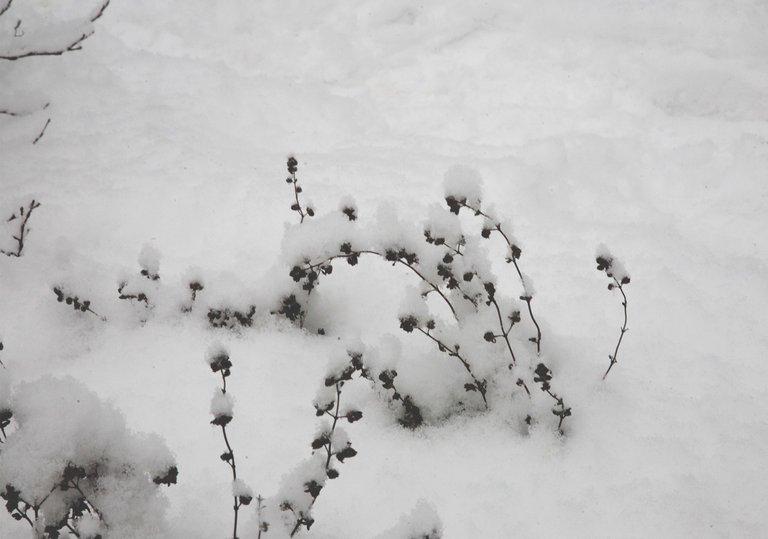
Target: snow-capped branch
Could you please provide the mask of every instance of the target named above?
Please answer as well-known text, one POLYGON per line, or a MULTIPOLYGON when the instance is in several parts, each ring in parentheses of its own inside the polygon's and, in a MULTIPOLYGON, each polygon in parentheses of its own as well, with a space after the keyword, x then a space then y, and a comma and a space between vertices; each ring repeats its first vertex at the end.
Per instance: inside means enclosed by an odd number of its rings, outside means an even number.
MULTIPOLYGON (((103 0, 101 4, 84 20, 71 21, 54 26, 50 26, 25 32, 21 34, 15 33, 10 46, 4 47, 0 45, 0 59, 4 60, 13 61, 35 56, 59 56, 65 53, 82 49, 82 43, 94 34, 93 23, 101 18, 112 0, 103 0)), ((11 7, 12 0, 9 0, 5 6, 0 9, 0 16, 4 15, 11 7)))

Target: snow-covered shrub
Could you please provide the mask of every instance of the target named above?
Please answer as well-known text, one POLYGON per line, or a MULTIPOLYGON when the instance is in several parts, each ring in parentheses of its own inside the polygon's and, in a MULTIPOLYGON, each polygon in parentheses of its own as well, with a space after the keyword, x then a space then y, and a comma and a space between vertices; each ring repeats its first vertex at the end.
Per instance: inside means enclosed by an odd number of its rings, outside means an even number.
POLYGON ((402 517, 400 521, 392 528, 374 538, 375 539, 440 539, 442 536, 442 523, 436 511, 432 505, 425 500, 419 500, 415 507, 410 512, 402 517))
POLYGON ((342 392, 346 382, 351 381, 355 375, 367 379, 368 375, 362 361, 362 355, 357 352, 348 352, 347 357, 331 362, 324 380, 313 403, 317 416, 323 418, 311 442, 312 456, 283 478, 283 483, 276 497, 276 504, 282 512, 282 520, 290 537, 294 537, 303 528, 310 529, 314 522, 312 515, 312 508, 320 493, 324 488, 328 479, 335 479, 339 477, 339 466, 347 459, 355 457, 357 453, 341 423, 345 421, 350 424, 362 419, 363 413, 355 407, 347 404, 342 406, 342 392))
POLYGON ((604 245, 600 245, 597 250, 596 255, 597 270, 602 271, 613 281, 607 285, 609 291, 618 289, 622 296, 622 305, 624 318, 619 337, 613 354, 609 355, 610 364, 603 376, 604 381, 612 368, 617 362, 618 351, 623 339, 624 334, 628 331, 627 324, 627 297, 624 291, 624 286, 630 283, 630 277, 623 264, 611 254, 609 250, 604 245))
MULTIPOLYGON (((557 429, 562 432, 564 419, 571 415, 571 410, 553 387, 552 371, 542 347, 542 332, 532 307, 535 291, 531 279, 521 271, 520 260, 523 251, 508 222, 499 218, 494 206, 483 206, 479 173, 467 167, 456 166, 446 171, 443 195, 448 209, 436 205, 430 208, 426 220, 420 225, 400 220, 392 211, 381 211, 372 223, 363 225, 353 201, 345 200, 338 212, 301 222, 287 230, 283 243, 283 255, 290 268, 289 274, 297 286, 283 298, 279 313, 294 321, 303 322, 312 292, 320 284, 321 276, 333 274, 333 262, 342 261, 356 267, 361 257, 373 257, 407 269, 418 285, 405 287, 405 298, 399 314, 400 328, 407 333, 424 336, 455 365, 464 371, 463 390, 478 396, 474 403, 461 401, 463 407, 489 409, 493 400, 509 399, 510 392, 518 405, 519 419, 528 426, 543 414, 553 413, 558 419, 557 429), (504 243, 504 260, 513 267, 519 290, 515 299, 499 292, 511 288, 493 270, 485 242, 497 235, 504 243), (543 391, 546 404, 532 402, 535 383, 543 391), (481 221, 474 234, 464 231, 474 217, 481 221), (526 321, 521 314, 524 308, 527 313, 526 321)), ((394 390, 394 373, 382 372, 378 375, 385 388, 394 390)), ((292 156, 287 165, 293 181, 299 163, 292 156)))
MULTIPOLYGON (((158 485, 175 483, 178 472, 171 454, 158 436, 135 434, 127 429, 121 413, 71 377, 59 378, 46 376, 36 381, 17 384, 7 405, 0 403, 0 407, 12 414, 13 426, 9 433, 7 421, 0 452, 0 493, 12 518, 32 526, 36 538, 55 538, 67 532, 78 537, 129 538, 165 537, 163 515, 166 503, 158 491, 158 485)), ((0 400, 4 391, 0 388, 0 400)))
MULTIPOLYGON (((212 424, 221 428, 223 439, 227 450, 220 455, 221 460, 229 465, 232 475, 232 489, 234 517, 233 522, 233 539, 238 539, 237 535, 239 511, 242 506, 250 504, 254 497, 253 491, 238 477, 235 454, 227 435, 227 426, 234 417, 234 402, 231 395, 227 391, 226 385, 227 379, 231 374, 232 363, 228 351, 221 345, 217 343, 211 346, 206 355, 207 362, 212 371, 220 374, 222 381, 222 387, 215 390, 211 403, 210 411, 213 416, 212 424)), ((259 496, 259 505, 262 498, 259 496)))

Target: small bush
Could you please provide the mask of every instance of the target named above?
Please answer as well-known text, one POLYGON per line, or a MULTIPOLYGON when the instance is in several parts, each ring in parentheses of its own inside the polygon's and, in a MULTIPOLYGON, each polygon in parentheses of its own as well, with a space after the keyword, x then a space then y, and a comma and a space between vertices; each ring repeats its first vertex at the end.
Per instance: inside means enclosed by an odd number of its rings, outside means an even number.
POLYGON ((178 472, 171 454, 158 437, 134 434, 127 429, 122 415, 73 378, 55 378, 47 376, 37 381, 19 384, 0 415, 3 426, 0 451, 0 495, 5 501, 5 507, 14 519, 31 527, 39 539, 54 539, 68 532, 78 537, 101 538, 164 537, 163 516, 165 501, 158 494, 158 484, 175 484, 178 472))

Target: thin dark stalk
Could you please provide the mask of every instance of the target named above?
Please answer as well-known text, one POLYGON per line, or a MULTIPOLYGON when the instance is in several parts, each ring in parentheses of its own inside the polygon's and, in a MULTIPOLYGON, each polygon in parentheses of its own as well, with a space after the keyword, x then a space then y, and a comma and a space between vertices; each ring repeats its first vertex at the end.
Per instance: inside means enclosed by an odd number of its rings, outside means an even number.
POLYGON ((532 297, 528 296, 520 296, 526 302, 528 309, 529 314, 532 321, 536 328, 537 332, 537 336, 535 341, 537 348, 537 355, 540 355, 541 348, 540 347, 542 334, 539 326, 534 316, 531 305, 532 297))
POLYGON ((486 380, 478 380, 478 379, 473 372, 469 363, 459 352, 457 347, 453 349, 449 347, 439 339, 434 336, 431 332, 420 327, 416 327, 416 329, 436 343, 441 351, 448 354, 449 357, 456 357, 461 363, 472 379, 485 404, 486 409, 488 408, 488 404, 486 396, 486 380))
MULTIPOLYGON (((481 216, 496 224, 492 230, 500 234, 510 249, 510 255, 507 260, 512 262, 521 282, 524 283, 524 278, 517 261, 517 257, 513 254, 516 248, 519 256, 519 248, 515 245, 504 231, 499 223, 495 222, 493 218, 478 208, 473 207, 465 202, 460 202, 462 206, 474 212, 476 216, 481 216)), ((541 349, 541 340, 542 336, 540 327, 535 319, 531 305, 532 297, 528 296, 520 296, 527 303, 529 315, 537 330, 537 335, 534 341, 537 347, 537 355, 540 355, 541 349)))
POLYGON ((299 188, 297 183, 296 174, 295 172, 292 172, 291 175, 293 181, 292 182, 294 190, 295 204, 296 210, 300 215, 300 224, 303 223, 306 216, 305 212, 304 212, 299 200, 299 188))
POLYGON ((621 345, 624 334, 628 331, 627 324, 628 319, 627 314, 627 303, 628 301, 622 285, 614 276, 615 287, 618 288, 622 295, 622 302, 624 318, 624 322, 621 328, 620 335, 613 354, 609 356, 610 360, 610 364, 602 378, 604 381, 612 368, 617 362, 617 357, 620 345, 621 345))
MULTIPOLYGON (((232 472, 233 482, 237 481, 237 473, 236 462, 234 452, 228 438, 226 429, 226 425, 221 425, 222 434, 228 454, 227 463, 230 467, 232 472)), ((234 514, 233 523, 233 539, 238 539, 237 534, 239 511, 241 504, 237 496, 235 494, 233 497, 234 502, 233 507, 234 514)), ((221 374, 223 386, 221 390, 222 394, 226 394, 226 378, 223 368, 221 374)))
POLYGON ((336 388, 336 394, 337 394, 335 411, 333 415, 333 422, 331 428, 331 433, 329 437, 329 441, 326 446, 327 456, 325 466, 326 472, 329 468, 331 458, 333 454, 332 449, 332 441, 336 426, 339 418, 340 402, 340 398, 341 392, 339 382, 335 384, 336 388))
POLYGON ((33 505, 27 502, 19 496, 18 500, 23 503, 26 507, 24 512, 21 512, 17 505, 16 511, 21 517, 29 523, 32 528, 34 528, 35 524, 29 517, 26 513, 30 508, 35 509, 33 505))
POLYGON ((33 145, 35 145, 41 140, 45 133, 47 129, 47 128, 51 122, 51 118, 48 118, 46 122, 41 131, 33 141, 33 145))
MULTIPOLYGON (((20 258, 25 244, 25 238, 28 231, 27 225, 33 211, 40 206, 39 202, 32 200, 28 208, 21 207, 19 211, 20 226, 18 235, 11 236, 17 243, 17 248, 15 252, 11 251, 0 250, 0 253, 4 254, 7 256, 20 258)), ((11 221, 17 218, 15 212, 7 221, 11 221)))
POLYGON ((256 499, 257 499, 257 510, 259 529, 257 539, 261 539, 262 535, 263 528, 263 524, 261 520, 261 516, 263 505, 263 501, 264 501, 263 497, 259 494, 256 499))
POLYGON ((65 526, 69 531, 72 534, 76 537, 81 537, 81 535, 68 523, 66 523, 65 526))
POLYGON ((512 365, 516 365, 516 357, 514 353, 509 340, 508 335, 511 330, 513 323, 509 329, 505 329, 503 319, 499 305, 495 298, 491 297, 490 300, 494 306, 497 313, 499 323, 502 333, 500 336, 503 338, 506 344, 512 360, 512 365))
MULTIPOLYGON (((330 469, 330 462, 333 455, 335 454, 332 446, 335 429, 339 419, 341 388, 342 382, 337 381, 335 384, 336 396, 335 410, 333 414, 328 413, 333 419, 330 431, 328 435, 328 442, 323 445, 327 455, 324 468, 326 473, 327 474, 330 469)), ((305 518, 297 518, 295 525, 290 534, 290 537, 294 537, 298 532, 302 525, 305 525, 305 518)), ((309 505, 309 510, 313 507, 317 497, 313 497, 313 498, 309 505)))
POLYGON ((6 5, 1 8, 0 9, 0 16, 1 16, 6 13, 11 6, 13 2, 13 0, 7 0, 6 5))

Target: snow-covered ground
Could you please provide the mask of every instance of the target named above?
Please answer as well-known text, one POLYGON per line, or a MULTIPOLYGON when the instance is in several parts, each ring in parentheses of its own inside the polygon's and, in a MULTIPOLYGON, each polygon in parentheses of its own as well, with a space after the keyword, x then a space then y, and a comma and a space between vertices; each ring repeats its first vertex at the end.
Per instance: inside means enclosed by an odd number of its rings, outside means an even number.
MULTIPOLYGON (((279 490, 281 477, 309 456, 317 422, 312 404, 331 358, 343 356, 347 342, 359 338, 372 348, 401 349, 403 372, 442 374, 439 351, 398 328, 398 307, 412 275, 380 263, 362 262, 359 272, 340 267, 319 287, 315 324, 328 330, 322 337, 269 315, 273 295, 292 284, 280 247, 287 223, 295 224, 291 187, 284 182, 286 156, 296 154, 302 186, 319 214, 335 210, 345 194, 355 197, 361 221, 371 221, 381 202, 393 206, 406 221, 419 222, 442 197, 443 174, 453 163, 465 163, 483 174, 485 199, 511 220, 525 251, 521 263, 536 283, 536 308, 550 365, 572 411, 563 437, 547 422, 522 435, 500 409, 433 420, 415 432, 399 427, 382 392, 355 391, 365 417, 347 429, 358 452, 316 500, 311 538, 404 537, 397 521, 417 507, 413 519, 439 517, 445 539, 530 537, 764 537, 768 534, 768 329, 768 36, 768 5, 760 0, 631 2, 549 0, 541 2, 273 1, 113 1, 80 52, 0 63, 0 105, 51 101, 47 110, 21 117, 0 116, 0 218, 34 198, 38 201, 22 258, 0 257, 0 358, 6 366, 0 375, 16 384, 49 375, 71 375, 122 412, 130 430, 161 435, 179 465, 178 484, 161 490, 168 501, 166 538, 232 537, 230 483, 220 432, 210 425, 210 398, 220 381, 205 363, 205 351, 217 340, 228 346, 234 367, 228 382, 237 414, 228 429, 242 479, 267 498, 279 490), (201 309, 184 316, 176 311, 191 277, 205 280, 205 301, 253 301, 257 306, 254 326, 238 332, 210 329, 201 309), (600 242, 609 246, 630 270, 629 325, 616 367, 601 382, 622 323, 621 301, 595 269, 593 252, 600 242), (149 314, 117 297, 118 282, 138 275, 137 257, 147 243, 160 253, 158 296, 166 301, 149 314), (54 285, 81 293, 108 322, 56 302, 54 285), (49 116, 52 122, 37 145, 31 143, 49 116)), ((77 18, 82 4, 37 2, 45 17, 77 18)), ((1 513, 0 538, 29 538, 29 526, 1 513)), ((496 269, 512 293, 518 284, 495 242, 500 263, 496 269)), ((243 537, 254 537, 251 506, 242 508, 243 537)), ((2 248, 13 247, 14 220, 0 228, 2 248)), ((3 17, 0 32, 12 35, 15 18, 3 17)), ((441 399, 439 388, 422 387, 426 399, 441 399)))

